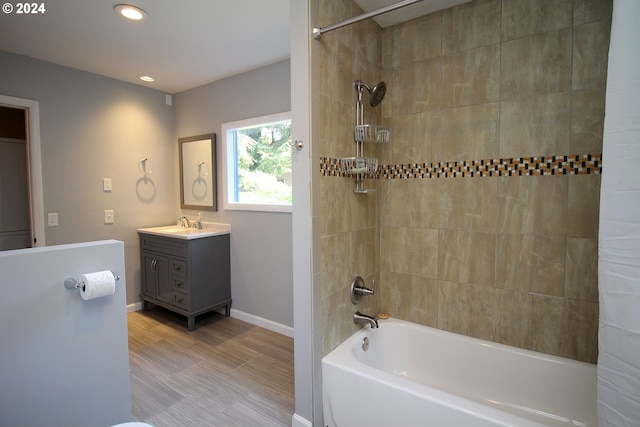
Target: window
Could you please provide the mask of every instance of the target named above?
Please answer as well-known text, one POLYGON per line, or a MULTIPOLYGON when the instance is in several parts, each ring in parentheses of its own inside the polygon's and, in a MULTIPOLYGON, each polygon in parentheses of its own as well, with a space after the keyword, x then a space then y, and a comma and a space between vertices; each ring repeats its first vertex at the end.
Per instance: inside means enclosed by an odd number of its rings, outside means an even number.
POLYGON ((288 112, 222 124, 222 133, 225 164, 224 189, 224 209, 291 212, 292 198, 292 152, 290 144, 291 134, 291 113, 288 112))

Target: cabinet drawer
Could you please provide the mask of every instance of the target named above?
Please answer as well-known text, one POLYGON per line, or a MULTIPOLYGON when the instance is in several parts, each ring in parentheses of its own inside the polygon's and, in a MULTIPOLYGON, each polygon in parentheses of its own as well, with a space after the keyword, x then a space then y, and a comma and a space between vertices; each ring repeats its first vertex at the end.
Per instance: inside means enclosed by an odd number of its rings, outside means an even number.
POLYGON ((188 280, 181 278, 177 277, 173 277, 172 280, 172 289, 174 292, 178 292, 188 296, 190 295, 190 285, 188 280))
POLYGON ((173 291, 172 296, 172 305, 174 306, 182 309, 188 311, 190 310, 190 300, 188 296, 182 293, 173 291))
POLYGON ((180 257, 187 257, 188 245, 186 241, 182 241, 178 239, 166 238, 156 236, 152 236, 144 234, 140 234, 140 243, 141 249, 180 257))
POLYGON ((178 276, 185 278, 188 276, 187 273, 187 265, 186 261, 179 260, 175 259, 171 259, 170 262, 170 270, 173 275, 178 276))

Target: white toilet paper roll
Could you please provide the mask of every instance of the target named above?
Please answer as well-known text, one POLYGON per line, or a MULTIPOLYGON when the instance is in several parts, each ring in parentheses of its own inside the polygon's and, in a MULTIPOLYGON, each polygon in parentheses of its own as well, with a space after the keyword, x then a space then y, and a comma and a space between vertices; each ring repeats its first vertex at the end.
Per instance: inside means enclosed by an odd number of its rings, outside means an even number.
POLYGON ((81 291, 81 296, 83 300, 89 300, 106 296, 113 295, 115 292, 115 279, 113 273, 109 270, 105 271, 101 271, 92 273, 86 273, 81 276, 81 282, 84 282, 84 287, 81 291))

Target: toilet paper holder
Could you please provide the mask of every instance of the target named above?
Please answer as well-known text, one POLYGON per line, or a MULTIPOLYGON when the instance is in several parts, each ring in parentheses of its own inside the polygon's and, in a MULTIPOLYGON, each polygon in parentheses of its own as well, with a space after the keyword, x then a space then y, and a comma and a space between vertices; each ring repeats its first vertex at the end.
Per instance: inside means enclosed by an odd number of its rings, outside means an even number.
MULTIPOLYGON (((67 278, 64 282, 64 287, 67 289, 72 289, 70 290, 79 289, 84 290, 85 284, 85 282, 79 282, 75 278, 69 277, 71 278, 67 278)), ((116 282, 120 279, 120 276, 115 274, 112 270, 111 272, 113 275, 116 282)))

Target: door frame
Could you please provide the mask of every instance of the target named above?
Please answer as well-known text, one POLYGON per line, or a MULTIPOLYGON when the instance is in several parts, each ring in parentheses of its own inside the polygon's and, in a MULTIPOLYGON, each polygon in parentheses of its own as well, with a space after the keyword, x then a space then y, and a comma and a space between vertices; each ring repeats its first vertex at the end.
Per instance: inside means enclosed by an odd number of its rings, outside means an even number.
POLYGON ((14 97, 0 94, 0 105, 25 109, 27 113, 27 148, 29 179, 30 207, 32 241, 33 247, 40 247, 45 246, 45 221, 43 195, 42 164, 40 131, 39 102, 34 100, 14 97))

